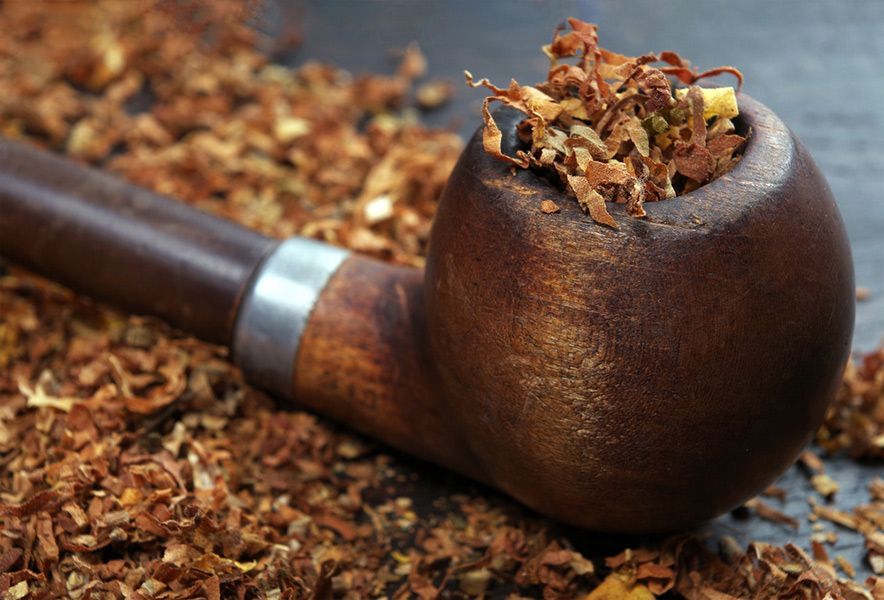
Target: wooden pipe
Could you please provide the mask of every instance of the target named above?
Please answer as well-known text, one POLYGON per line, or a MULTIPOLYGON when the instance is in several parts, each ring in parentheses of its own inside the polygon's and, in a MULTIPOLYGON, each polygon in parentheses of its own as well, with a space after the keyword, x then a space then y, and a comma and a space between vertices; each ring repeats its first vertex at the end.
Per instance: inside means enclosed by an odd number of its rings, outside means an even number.
MULTIPOLYGON (((743 94, 740 98, 742 122, 753 131, 741 163, 725 176, 685 196, 648 206, 647 219, 631 219, 617 205, 611 209, 621 226, 619 232, 593 223, 574 202, 532 171, 516 172, 485 154, 477 136, 468 144, 445 190, 434 225, 426 272, 389 265, 308 240, 275 241, 60 158, 10 142, 0 142, 0 254, 75 288, 133 311, 156 314, 211 341, 232 345, 235 358, 254 382, 403 450, 491 484, 541 512, 570 523, 601 530, 628 532, 678 530, 722 513, 759 491, 790 465, 821 420, 848 356, 854 314, 852 265, 845 231, 827 184, 802 146, 771 111, 743 94), (538 209, 543 198, 556 200, 562 213, 547 216, 538 209)), ((516 145, 517 112, 498 112, 507 152, 516 145)))

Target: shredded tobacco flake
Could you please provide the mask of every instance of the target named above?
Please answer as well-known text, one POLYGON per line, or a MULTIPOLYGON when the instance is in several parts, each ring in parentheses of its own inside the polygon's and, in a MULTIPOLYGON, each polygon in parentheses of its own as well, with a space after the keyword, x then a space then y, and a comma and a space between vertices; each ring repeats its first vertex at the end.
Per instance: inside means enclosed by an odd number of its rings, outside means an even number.
POLYGON ((769 505, 758 498, 755 498, 746 502, 744 506, 756 512, 760 518, 785 525, 795 530, 799 530, 799 524, 798 520, 779 511, 769 505))
MULTIPOLYGON (((153 320, 132 317, 91 303, 34 276, 0 267, 0 598, 209 598, 463 598, 646 598, 677 595, 688 598, 884 598, 884 480, 869 483, 869 502, 850 508, 814 502, 808 516, 864 535, 867 564, 878 576, 861 583, 839 577, 823 551, 754 543, 746 547, 725 535, 715 553, 698 536, 680 536, 585 557, 574 545, 577 537, 501 497, 454 483, 456 491, 423 501, 431 484, 411 482, 426 473, 309 413, 283 410, 245 383, 223 349, 200 342, 153 320)), ((311 64, 292 70, 271 64, 255 49, 256 33, 244 25, 243 3, 233 0, 183 3, 109 0, 55 3, 50 11, 37 2, 0 2, 0 133, 32 140, 274 236, 312 235, 399 263, 420 265, 436 200, 461 145, 449 132, 426 129, 399 110, 423 65, 415 46, 406 51, 398 75, 351 77, 334 67, 311 64), (136 111, 130 101, 142 88, 153 91, 153 106, 136 111)), ((884 423, 884 349, 852 365, 818 438, 825 451, 880 461, 884 423)), ((669 55, 670 73, 690 82, 691 69, 669 55)), ((587 142, 574 148, 601 149, 590 127, 576 130, 587 142)), ((808 475, 824 474, 823 461, 807 453, 808 475)), ((814 542, 831 544, 837 537, 817 524, 814 542)), ((601 166, 595 177, 618 177, 617 167, 601 166)), ((850 566, 836 556, 833 561, 851 579, 850 566)), ((639 130, 625 133, 644 147, 639 130)))
POLYGON ((605 202, 625 203, 627 213, 634 217, 646 216, 643 204, 670 198, 693 190, 727 172, 738 160, 746 137, 735 133, 734 119, 739 115, 734 87, 704 88, 694 85, 699 80, 729 72, 742 84, 742 74, 732 67, 721 67, 700 73, 674 52, 629 57, 598 47, 597 25, 571 18, 567 21, 570 31, 558 28, 551 43, 542 49, 551 61, 546 81, 533 86, 523 86, 513 80, 507 88, 499 88, 484 78, 476 82, 470 72, 465 72, 468 86, 488 88, 492 93, 483 103, 483 145, 487 153, 520 168, 554 169, 563 184, 595 222, 615 228, 619 227, 607 209, 605 202), (515 108, 527 116, 517 127, 518 136, 527 149, 518 149, 513 157, 501 150, 502 134, 489 109, 494 101, 515 108), (690 87, 674 89, 669 76, 690 87), (561 60, 574 58, 573 64, 561 60), (651 66, 662 61, 666 66, 651 66))
POLYGON ((847 366, 841 386, 833 403, 829 406, 825 422, 816 435, 816 442, 830 454, 846 451, 851 457, 880 460, 884 459, 884 348, 880 348, 855 361, 850 361, 847 366))
POLYGON ((560 207, 552 200, 545 199, 541 201, 540 208, 542 212, 546 214, 550 214, 555 213, 560 211, 560 207))

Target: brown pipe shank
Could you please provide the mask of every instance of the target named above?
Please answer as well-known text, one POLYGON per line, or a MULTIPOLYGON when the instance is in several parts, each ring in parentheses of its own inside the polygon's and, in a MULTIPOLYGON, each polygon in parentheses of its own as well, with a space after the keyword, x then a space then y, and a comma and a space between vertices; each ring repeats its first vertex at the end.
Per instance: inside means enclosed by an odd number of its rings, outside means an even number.
POLYGON ((294 397, 306 406, 421 458, 441 464, 477 479, 486 480, 469 448, 469 444, 454 427, 445 393, 438 389, 433 362, 428 350, 423 273, 413 268, 395 267, 356 255, 347 260, 332 278, 314 309, 304 335, 296 364, 294 397))
POLYGON ((98 299, 104 300, 134 312, 156 315, 211 342, 229 344, 238 304, 256 267, 275 242, 269 238, 181 203, 169 200, 103 172, 83 166, 29 146, 0 138, 0 255, 98 299))

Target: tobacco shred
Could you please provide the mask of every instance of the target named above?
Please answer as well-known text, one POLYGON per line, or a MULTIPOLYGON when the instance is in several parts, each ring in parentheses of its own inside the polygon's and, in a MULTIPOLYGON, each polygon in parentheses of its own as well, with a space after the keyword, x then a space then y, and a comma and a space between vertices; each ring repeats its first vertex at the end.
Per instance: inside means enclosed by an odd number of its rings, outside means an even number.
POLYGON ((828 409, 824 425, 817 431, 816 441, 829 455, 844 452, 857 459, 884 459, 884 347, 869 353, 858 360, 848 363, 842 384, 833 403, 828 409))
POLYGON ((702 88, 693 84, 702 79, 729 72, 742 85, 742 74, 732 67, 721 67, 700 73, 673 51, 629 57, 599 47, 597 25, 570 18, 567 22, 570 30, 556 29, 552 42, 542 50, 551 61, 546 81, 533 86, 524 86, 513 80, 507 88, 499 88, 485 79, 476 82, 469 71, 464 72, 469 87, 483 86, 492 92, 483 102, 483 145, 487 153, 516 167, 552 171, 595 222, 617 229, 618 225, 605 203, 622 203, 631 217, 647 216, 643 204, 671 198, 693 190, 727 172, 739 161, 746 136, 736 134, 733 119, 739 116, 734 88, 702 88), (502 134, 489 108, 496 101, 526 114, 516 129, 525 147, 512 156, 501 151, 502 134), (691 87, 675 89, 668 75, 691 87), (652 67, 661 61, 669 66, 652 67))
MULTIPOLYGON (((690 599, 761 598, 884 598, 884 577, 857 583, 846 560, 829 559, 824 545, 836 535, 816 529, 810 551, 755 542, 746 547, 725 536, 716 552, 694 536, 678 536, 643 547, 623 548, 602 559, 582 555, 561 530, 494 494, 462 491, 419 503, 420 485, 409 480, 419 472, 360 438, 308 413, 284 411, 243 381, 224 349, 199 342, 152 319, 132 317, 87 301, 31 274, 0 267, 0 598, 286 598, 441 597, 646 598, 676 594, 690 599)), ((165 1, 54 3, 52 11, 31 2, 0 3, 0 131, 115 171, 135 182, 273 235, 308 234, 403 264, 421 265, 435 202, 461 146, 449 132, 426 129, 408 115, 406 99, 426 65, 416 46, 407 49, 396 74, 352 77, 335 68, 312 63, 293 71, 270 63, 256 48, 263 42, 244 22, 249 13, 239 1, 213 0, 194 12, 165 1), (150 90, 151 106, 139 110, 136 98, 150 90)), ((884 349, 851 363, 840 392, 816 438, 822 450, 880 462, 884 442, 884 349)), ((814 499, 807 517, 862 533, 872 572, 884 573, 884 480, 869 483, 870 502, 845 510, 814 499)), ((591 156, 604 150, 587 127, 573 147, 588 151, 596 181, 628 181, 621 168, 591 156)), ((632 77, 652 106, 666 101, 668 86, 642 63, 632 77)), ((677 56, 664 53, 662 72, 691 84, 698 76, 677 56)), ((552 52, 584 48, 589 30, 557 37, 552 52)), ((624 123, 618 135, 640 155, 645 141, 639 129, 624 123)), ((541 115, 552 110, 541 95, 518 92, 541 115)), ((825 475, 824 461, 807 453, 808 477, 825 475)))

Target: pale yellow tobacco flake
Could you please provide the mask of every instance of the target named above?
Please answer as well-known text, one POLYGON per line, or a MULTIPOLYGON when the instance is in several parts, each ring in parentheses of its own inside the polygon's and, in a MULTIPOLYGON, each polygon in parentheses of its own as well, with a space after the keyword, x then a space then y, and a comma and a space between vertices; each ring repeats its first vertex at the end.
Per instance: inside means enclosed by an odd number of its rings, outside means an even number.
MULTIPOLYGON (((714 117, 718 117, 724 119, 729 119, 737 117, 739 113, 734 87, 720 87, 718 88, 700 88, 703 97, 704 107, 704 119, 708 121, 714 117)), ((688 92, 687 87, 675 90, 676 98, 681 99, 685 98, 688 92)))
POLYGON ((653 600, 655 597, 645 585, 640 584, 630 585, 617 573, 611 573, 603 582, 584 598, 584 600, 653 600))

